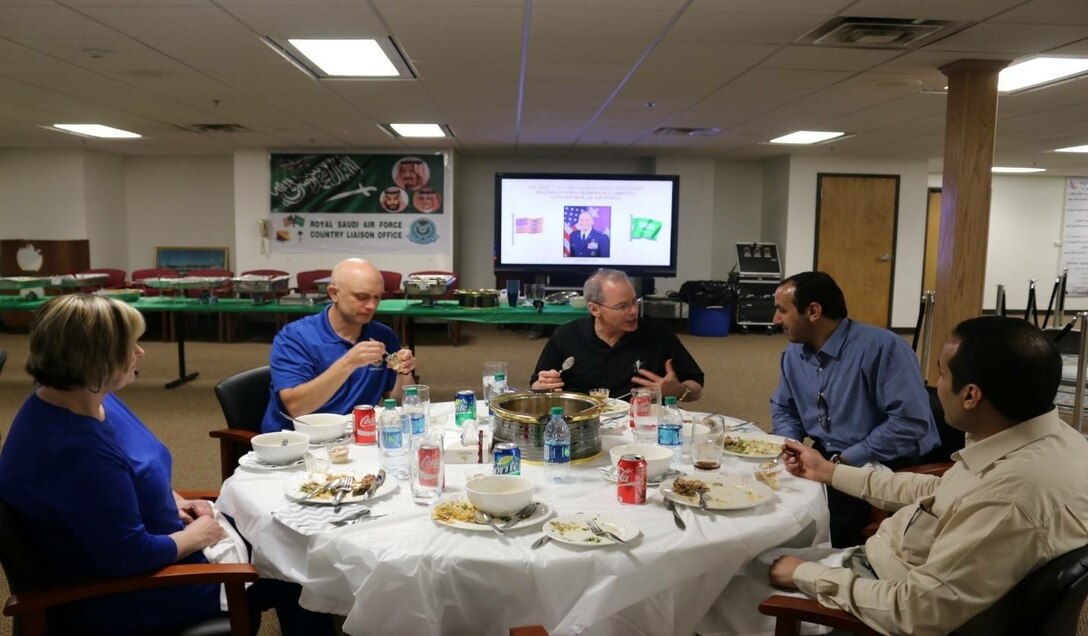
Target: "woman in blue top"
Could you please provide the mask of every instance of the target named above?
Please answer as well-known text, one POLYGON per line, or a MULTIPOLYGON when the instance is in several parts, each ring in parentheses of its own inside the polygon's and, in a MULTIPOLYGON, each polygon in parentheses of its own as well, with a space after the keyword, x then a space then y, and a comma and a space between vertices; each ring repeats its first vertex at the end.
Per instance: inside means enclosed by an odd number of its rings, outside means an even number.
MULTIPOLYGON (((134 381, 136 364, 145 352, 136 342, 145 327, 141 314, 126 304, 95 296, 69 295, 52 299, 39 309, 32 324, 27 369, 39 385, 17 413, 0 457, 0 495, 35 530, 36 547, 59 583, 106 577, 121 577, 157 569, 176 562, 205 563, 201 550, 225 537, 207 501, 186 501, 171 490, 171 456, 166 448, 112 393, 134 381)), ((65 609, 62 621, 92 633, 134 632, 180 626, 213 617, 220 611, 218 585, 196 585, 118 595, 73 604, 65 609)))
MULTIPOLYGON (((59 583, 134 575, 175 563, 206 563, 201 550, 226 536, 207 501, 187 501, 171 489, 172 458, 168 450, 113 393, 134 381, 138 362, 145 352, 136 342, 145 329, 142 315, 129 305, 102 297, 79 294, 54 298, 37 310, 30 328, 29 356, 25 368, 39 385, 16 414, 0 457, 0 495, 34 530, 35 548, 59 583)), ((57 617, 63 626, 60 633, 125 634, 179 628, 219 615, 219 585, 207 584, 133 592, 69 604, 57 617)), ((307 612, 297 607, 298 585, 262 580, 250 587, 248 596, 255 630, 261 610, 276 606, 285 633, 331 633, 331 617, 307 612)))

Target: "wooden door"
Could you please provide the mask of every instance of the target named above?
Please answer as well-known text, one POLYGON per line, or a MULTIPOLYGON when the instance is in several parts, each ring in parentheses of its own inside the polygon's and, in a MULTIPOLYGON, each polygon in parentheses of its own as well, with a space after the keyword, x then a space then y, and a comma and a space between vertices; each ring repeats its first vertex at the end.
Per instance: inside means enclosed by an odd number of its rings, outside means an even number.
POLYGON ((851 318, 885 328, 889 327, 894 265, 899 176, 878 175, 841 175, 819 174, 818 178, 817 207, 817 227, 815 268, 831 275, 843 290, 851 318))
POLYGON ((938 241, 940 225, 941 199, 941 189, 930 189, 928 193, 926 230, 922 293, 936 290, 938 250, 938 241))

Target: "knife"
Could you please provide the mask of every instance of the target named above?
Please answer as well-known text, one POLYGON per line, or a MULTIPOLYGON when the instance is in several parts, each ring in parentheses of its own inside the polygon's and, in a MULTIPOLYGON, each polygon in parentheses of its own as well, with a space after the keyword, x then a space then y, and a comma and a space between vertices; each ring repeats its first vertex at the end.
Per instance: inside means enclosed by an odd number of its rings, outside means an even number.
POLYGON ((365 493, 365 499, 369 499, 373 497, 376 492, 384 483, 386 476, 384 469, 379 469, 374 481, 365 493))
POLYGON ((666 498, 665 501, 665 507, 672 513, 676 526, 681 530, 686 530, 686 524, 679 515, 674 502, 672 499, 666 498))

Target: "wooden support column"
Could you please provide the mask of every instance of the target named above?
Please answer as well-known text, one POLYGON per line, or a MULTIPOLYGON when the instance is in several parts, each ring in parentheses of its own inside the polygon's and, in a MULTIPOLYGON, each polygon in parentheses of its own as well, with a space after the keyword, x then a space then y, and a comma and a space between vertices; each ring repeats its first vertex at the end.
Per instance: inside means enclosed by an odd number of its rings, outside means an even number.
POLYGON ((991 176, 996 130, 998 73, 1010 63, 1002 60, 960 60, 939 69, 948 77, 948 88, 936 290, 936 304, 934 309, 933 352, 929 369, 923 370, 930 385, 935 384, 937 378, 936 365, 942 345, 955 325, 963 320, 981 314, 987 249, 991 194, 991 176))

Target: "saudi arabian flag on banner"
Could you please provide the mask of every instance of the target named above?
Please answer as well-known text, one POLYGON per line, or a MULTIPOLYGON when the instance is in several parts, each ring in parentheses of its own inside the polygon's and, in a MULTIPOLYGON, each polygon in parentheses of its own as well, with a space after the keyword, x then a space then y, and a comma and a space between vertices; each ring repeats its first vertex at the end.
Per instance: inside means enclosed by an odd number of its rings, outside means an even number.
POLYGON ((631 239, 643 239, 656 240, 656 239, 662 227, 662 222, 650 218, 634 217, 632 220, 631 239))

